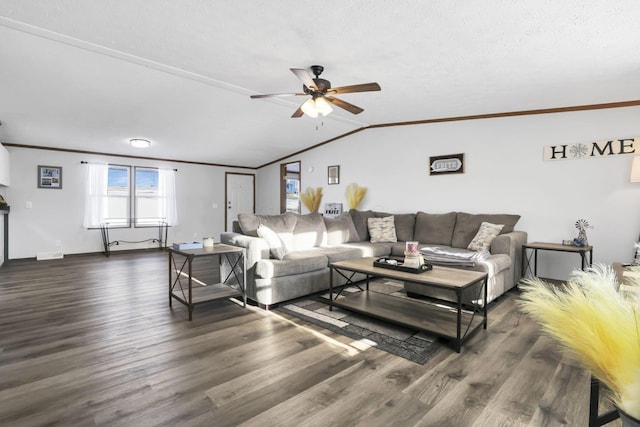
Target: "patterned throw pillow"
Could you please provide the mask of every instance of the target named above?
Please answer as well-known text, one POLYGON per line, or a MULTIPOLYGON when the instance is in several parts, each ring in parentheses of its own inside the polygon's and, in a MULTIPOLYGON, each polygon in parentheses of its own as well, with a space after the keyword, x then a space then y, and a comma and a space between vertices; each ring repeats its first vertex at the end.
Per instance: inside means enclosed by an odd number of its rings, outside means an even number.
POLYGON ((505 225, 498 225, 487 222, 482 222, 478 231, 468 246, 467 249, 475 251, 488 251, 494 238, 498 235, 504 226, 505 225))
POLYGON ((396 230, 393 215, 388 217, 380 218, 368 218, 367 222, 368 224, 368 230, 371 237, 369 241, 373 243, 380 242, 386 242, 393 243, 397 242, 396 230))
POLYGON ((284 243, 277 233, 267 226, 260 224, 256 230, 259 237, 265 239, 269 246, 271 256, 280 260, 282 260, 287 253, 286 247, 284 243))

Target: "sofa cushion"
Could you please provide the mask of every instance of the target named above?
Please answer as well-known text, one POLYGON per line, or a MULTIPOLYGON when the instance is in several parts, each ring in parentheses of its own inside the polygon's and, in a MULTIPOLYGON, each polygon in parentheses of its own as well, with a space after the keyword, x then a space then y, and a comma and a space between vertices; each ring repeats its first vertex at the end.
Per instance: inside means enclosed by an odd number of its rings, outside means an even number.
POLYGON ((304 250, 319 246, 323 244, 326 232, 326 228, 322 216, 318 212, 315 212, 304 215, 297 215, 294 229, 292 235, 292 250, 304 250))
POLYGON ((387 242, 388 243, 393 243, 397 242, 394 219, 393 215, 385 218, 368 218, 368 228, 370 236, 370 242, 375 243, 387 242))
POLYGON ((389 216, 394 216, 394 220, 397 239, 399 241, 412 241, 414 233, 416 214, 412 213, 399 214, 395 214, 382 212, 374 212, 374 216, 378 218, 388 217, 389 216))
POLYGON ((331 263, 350 259, 359 258, 361 257, 361 251, 355 248, 351 248, 344 246, 333 246, 331 247, 323 247, 315 249, 316 253, 320 253, 328 258, 328 262, 331 263))
POLYGON ((306 251, 296 251, 287 254, 283 260, 273 259, 263 259, 256 262, 255 267, 255 274, 259 277, 267 279, 305 273, 328 268, 328 257, 318 252, 314 249, 306 251))
POLYGON ((516 224, 520 218, 520 215, 504 214, 471 214, 462 212, 458 212, 453 237, 451 242, 451 246, 462 248, 467 248, 469 244, 478 231, 482 222, 487 222, 495 224, 503 224, 504 226, 500 233, 501 234, 512 232, 516 224))
POLYGON ((287 249, 284 243, 280 237, 275 232, 265 225, 262 224, 257 227, 257 233, 259 237, 264 239, 268 242, 271 257, 282 260, 287 253, 287 249))
POLYGON ((374 214, 371 210, 367 211, 360 211, 356 209, 350 209, 349 214, 352 218, 355 228, 358 234, 358 241, 370 241, 370 236, 368 230, 368 218, 372 218, 376 216, 374 214))
POLYGON ((353 242, 349 243, 345 243, 340 246, 348 248, 356 249, 359 257, 381 257, 390 255, 393 243, 381 243, 359 242, 353 242))
POLYGON ((261 223, 280 235, 280 233, 292 233, 296 223, 296 215, 292 213, 287 213, 279 215, 260 215, 245 213, 238 213, 238 221, 243 234, 254 237, 258 237, 257 232, 257 228, 261 223))
POLYGON ((359 241, 359 236, 352 219, 348 212, 344 212, 336 218, 323 217, 326 230, 326 241, 323 243, 330 246, 338 245, 342 243, 354 242, 359 241))
POLYGON ((416 216, 413 240, 417 240, 421 243, 450 246, 452 242, 452 238, 456 221, 456 213, 452 212, 441 214, 428 214, 419 210, 416 216))
POLYGON ((495 238, 500 232, 504 226, 503 224, 494 224, 486 222, 482 222, 480 227, 478 231, 468 246, 467 249, 474 251, 488 251, 490 247, 492 242, 495 238))

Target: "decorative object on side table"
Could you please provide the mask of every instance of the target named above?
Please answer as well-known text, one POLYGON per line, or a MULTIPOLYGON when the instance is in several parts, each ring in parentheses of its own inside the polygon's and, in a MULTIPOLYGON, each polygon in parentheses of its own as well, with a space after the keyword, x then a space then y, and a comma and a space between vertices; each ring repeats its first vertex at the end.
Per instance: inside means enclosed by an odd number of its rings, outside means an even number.
POLYGON ((604 383, 611 392, 610 398, 616 407, 631 417, 640 420, 640 299, 637 294, 618 293, 616 275, 612 268, 600 265, 583 271, 575 271, 565 287, 559 288, 550 286, 539 278, 525 279, 520 288, 522 292, 521 306, 525 312, 533 316, 545 331, 557 340, 585 366, 600 382, 604 383))
POLYGON ((319 208, 323 193, 322 187, 317 187, 314 191, 310 186, 304 192, 299 195, 300 199, 307 209, 311 212, 317 212, 319 208))
POLYGON ((578 230, 578 236, 574 240, 574 244, 577 246, 589 246, 588 239, 586 233, 586 229, 593 229, 594 227, 589 225, 588 221, 582 219, 576 220, 575 226, 578 230))
POLYGON ((359 187, 356 183, 352 183, 347 186, 345 193, 346 198, 349 209, 357 209, 361 201, 364 197, 367 191, 367 187, 359 187))

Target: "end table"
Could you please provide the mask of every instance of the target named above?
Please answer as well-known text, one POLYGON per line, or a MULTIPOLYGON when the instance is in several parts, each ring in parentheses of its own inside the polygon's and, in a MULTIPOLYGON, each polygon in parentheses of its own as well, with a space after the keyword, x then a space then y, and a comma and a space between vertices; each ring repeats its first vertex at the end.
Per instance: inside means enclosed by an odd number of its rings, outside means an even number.
MULTIPOLYGON (((555 243, 543 242, 534 242, 532 243, 525 243, 522 247, 522 277, 526 277, 528 270, 535 277, 537 277, 538 251, 549 251, 558 252, 575 253, 579 255, 581 259, 581 269, 584 270, 592 265, 593 259, 593 246, 574 246, 555 243), (533 255, 533 272, 531 269, 531 258, 533 255), (587 263, 587 253, 589 259, 587 263)), ((560 283, 564 282, 563 280, 544 278, 544 280, 553 283, 560 283)))

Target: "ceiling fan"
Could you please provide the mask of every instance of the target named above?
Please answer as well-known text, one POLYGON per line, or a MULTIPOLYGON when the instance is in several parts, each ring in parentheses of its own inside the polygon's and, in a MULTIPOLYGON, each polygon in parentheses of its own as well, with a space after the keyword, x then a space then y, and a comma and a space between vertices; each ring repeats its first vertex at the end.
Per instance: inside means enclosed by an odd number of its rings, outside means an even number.
POLYGON ((374 91, 382 90, 377 82, 352 85, 332 88, 330 81, 320 78, 320 74, 324 71, 324 67, 319 65, 312 65, 310 68, 315 76, 314 79, 306 69, 292 68, 290 69, 303 84, 303 93, 289 93, 257 95, 251 95, 252 99, 261 98, 279 97, 290 96, 301 96, 310 95, 311 97, 296 110, 291 117, 296 118, 301 117, 304 113, 314 118, 321 114, 326 117, 332 110, 330 103, 354 114, 358 114, 364 111, 362 108, 332 96, 333 95, 348 93, 374 91))

